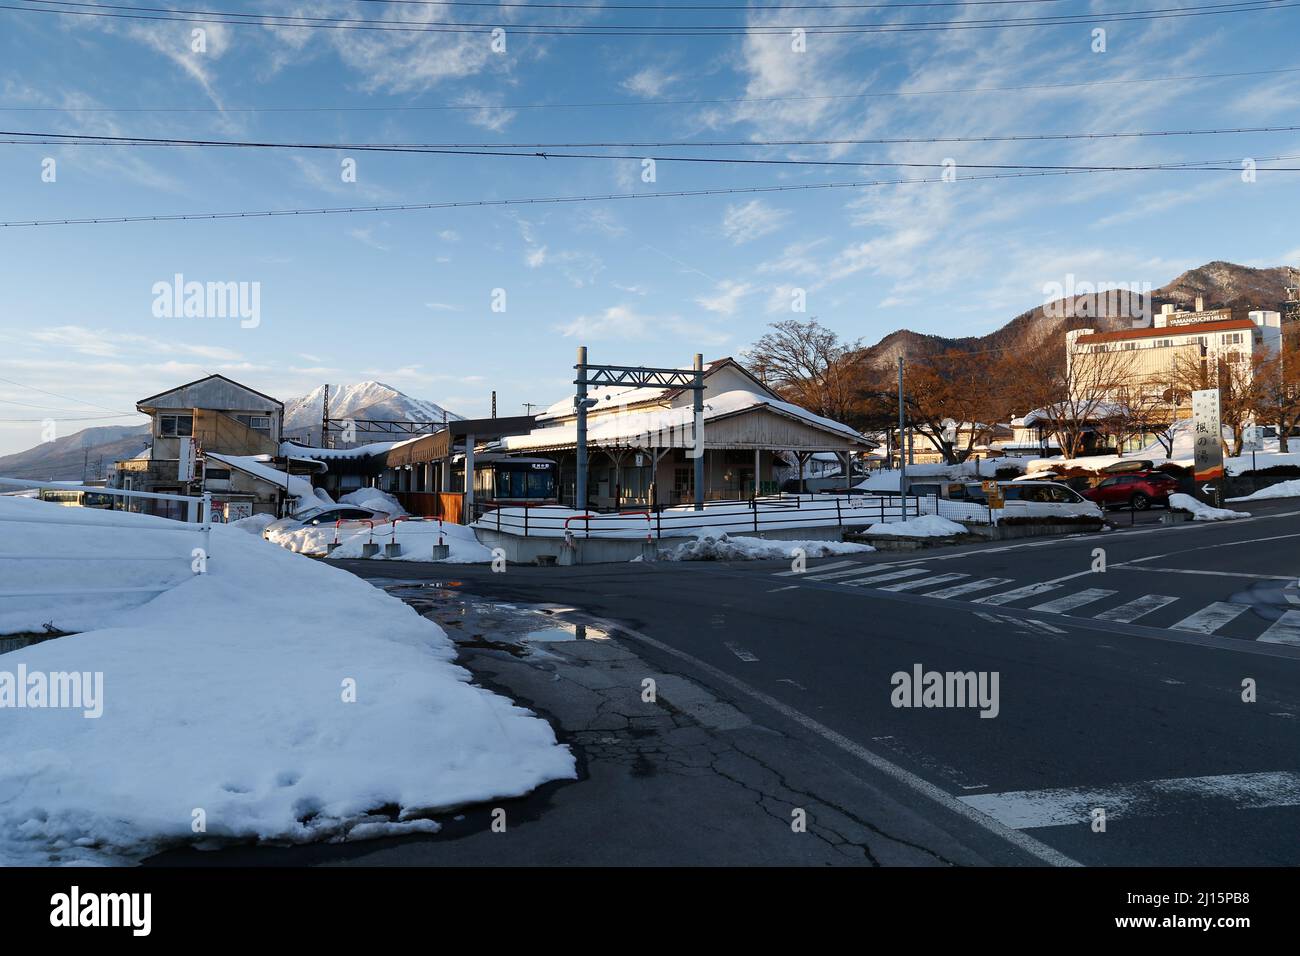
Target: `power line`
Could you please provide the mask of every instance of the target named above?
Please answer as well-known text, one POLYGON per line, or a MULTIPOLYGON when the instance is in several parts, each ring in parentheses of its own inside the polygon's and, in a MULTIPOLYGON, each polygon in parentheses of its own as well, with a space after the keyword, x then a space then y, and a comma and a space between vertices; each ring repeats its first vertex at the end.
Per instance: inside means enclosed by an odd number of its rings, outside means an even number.
MULTIPOLYGON (((532 159, 562 159, 624 161, 652 160, 657 163, 770 165, 816 167, 930 168, 945 168, 944 162, 777 159, 761 159, 730 157, 655 156, 599 153, 525 152, 498 150, 439 149, 419 147, 358 146, 228 141, 198 141, 150 139, 143 141, 101 141, 91 138, 86 140, 38 139, 0 139, 0 145, 40 145, 126 147, 200 147, 209 146, 258 149, 264 148, 398 153, 403 154, 532 159)), ((1016 170, 1121 171, 1210 171, 1226 169, 1239 170, 1240 157, 1227 159, 1186 161, 1129 165, 1047 164, 1006 163, 986 164, 963 161, 958 165, 964 169, 1016 170)), ((1298 159, 1297 155, 1254 158, 1256 163, 1298 159)), ((1268 167, 1269 171, 1300 171, 1290 167, 1268 167)))
POLYGON ((64 418, 22 419, 0 418, 0 423, 72 422, 95 421, 117 419, 128 416, 124 415, 110 415, 108 416, 97 416, 64 418))
POLYGON ((709 11, 746 13, 756 10, 820 10, 851 9, 890 9, 920 7, 949 7, 1066 2, 1066 0, 935 0, 929 2, 793 4, 752 4, 744 6, 708 4, 640 4, 489 2, 482 0, 353 0, 353 2, 419 6, 444 6, 541 9, 587 9, 605 12, 640 11, 672 12, 683 11, 709 11))
POLYGON ((0 106, 0 112, 139 113, 210 113, 419 112, 499 110, 506 111, 721 105, 757 103, 850 100, 894 97, 1046 91, 1120 85, 1250 77, 1300 72, 1300 67, 1261 70, 1161 76, 1049 84, 1025 84, 1013 86, 881 91, 850 94, 826 94, 801 96, 671 99, 548 104, 455 104, 387 106, 171 107, 75 107, 53 106, 0 106))
MULTIPOLYGON (((107 224, 260 218, 411 211, 525 205, 552 205, 633 200, 641 200, 858 188, 893 185, 932 184, 946 181, 941 177, 905 179, 791 184, 769 186, 709 188, 660 192, 481 200, 469 200, 303 209, 91 217, 0 222, 0 227, 12 228, 37 226, 107 224)), ((1090 175, 1089 171, 1032 171, 1028 172, 978 174, 961 178, 963 182, 1070 175, 1090 175)))
POLYGON ((281 143, 274 141, 197 139, 160 137, 113 136, 108 135, 0 130, 0 136, 31 137, 44 144, 89 141, 95 144, 195 146, 219 146, 377 151, 500 150, 654 148, 757 148, 860 145, 898 145, 1127 139, 1293 132, 1300 131, 1300 125, 1103 132, 1077 132, 925 137, 706 141, 627 141, 496 143, 481 142, 473 143, 281 143))
MULTIPOLYGON (((1238 0, 1232 3, 1146 10, 1061 15, 981 21, 908 21, 892 24, 820 24, 785 26, 765 24, 741 27, 733 25, 694 25, 679 27, 664 25, 621 25, 511 24, 508 32, 519 35, 611 37, 677 37, 787 35, 796 28, 810 35, 868 34, 959 31, 975 29, 1000 29, 1170 19, 1273 10, 1300 6, 1300 0, 1238 0)), ((416 33, 483 34, 506 28, 487 22, 427 22, 416 26, 407 21, 392 21, 357 18, 316 18, 217 11, 187 11, 119 5, 61 3, 57 0, 31 0, 31 2, 102 8, 91 10, 54 9, 0 4, 0 9, 19 12, 140 20, 313 29, 359 30, 416 33), (105 10, 133 10, 158 12, 114 13, 105 10)))
MULTIPOLYGON (((117 413, 116 409, 62 394, 42 389, 12 380, 0 377, 0 381, 18 387, 74 402, 80 404, 103 409, 117 413)), ((113 417, 123 417, 139 415, 139 411, 131 413, 118 413, 113 417)))

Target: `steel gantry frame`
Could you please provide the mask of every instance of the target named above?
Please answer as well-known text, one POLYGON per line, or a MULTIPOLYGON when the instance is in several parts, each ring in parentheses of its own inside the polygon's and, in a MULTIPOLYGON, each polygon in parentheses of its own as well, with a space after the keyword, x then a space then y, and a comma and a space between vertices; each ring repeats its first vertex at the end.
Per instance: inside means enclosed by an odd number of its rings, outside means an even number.
POLYGON ((579 346, 577 350, 575 406, 577 417, 576 456, 576 482, 575 507, 585 511, 587 504, 588 453, 587 444, 587 412, 596 402, 588 397, 588 386, 609 386, 663 388, 675 388, 693 391, 694 447, 690 453, 694 458, 694 510, 704 510, 704 459, 703 420, 704 370, 702 353, 695 355, 692 369, 653 368, 612 365, 595 365, 588 363, 586 346, 579 346))

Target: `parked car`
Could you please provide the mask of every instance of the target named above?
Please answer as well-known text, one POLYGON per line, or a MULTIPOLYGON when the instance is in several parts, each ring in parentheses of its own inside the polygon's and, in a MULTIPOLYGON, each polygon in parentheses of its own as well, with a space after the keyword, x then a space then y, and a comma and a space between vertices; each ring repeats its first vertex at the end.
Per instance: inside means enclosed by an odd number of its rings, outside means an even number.
MULTIPOLYGON (((1103 511, 1098 505, 1067 486, 1055 481, 998 481, 998 485, 1003 499, 1002 518, 1023 517, 1103 517, 1103 511)), ((970 483, 966 486, 969 500, 986 502, 987 498, 980 483, 970 483)))
POLYGON ((354 506, 322 506, 309 509, 289 517, 282 518, 268 524, 262 533, 294 531, 315 526, 333 526, 338 520, 363 520, 386 521, 389 516, 382 512, 354 506))
POLYGON ((1169 494, 1178 490, 1179 482, 1177 478, 1164 472, 1148 471, 1133 474, 1111 475, 1096 486, 1083 492, 1086 497, 1104 508, 1127 506, 1137 510, 1145 510, 1154 504, 1168 505, 1169 494))

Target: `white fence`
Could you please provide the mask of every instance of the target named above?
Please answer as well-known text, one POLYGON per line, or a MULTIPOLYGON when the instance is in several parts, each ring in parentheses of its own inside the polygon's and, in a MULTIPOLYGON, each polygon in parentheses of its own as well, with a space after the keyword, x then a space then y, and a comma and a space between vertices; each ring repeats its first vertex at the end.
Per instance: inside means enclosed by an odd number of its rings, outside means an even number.
POLYGON ((706 502, 703 512, 687 506, 616 513, 584 513, 560 506, 504 507, 484 514, 473 526, 515 535, 552 537, 568 534, 586 538, 687 537, 704 528, 718 529, 737 534, 805 528, 863 528, 878 523, 894 523, 930 513, 972 523, 990 523, 991 517, 986 505, 922 496, 821 494, 817 495, 783 495, 744 500, 706 502))

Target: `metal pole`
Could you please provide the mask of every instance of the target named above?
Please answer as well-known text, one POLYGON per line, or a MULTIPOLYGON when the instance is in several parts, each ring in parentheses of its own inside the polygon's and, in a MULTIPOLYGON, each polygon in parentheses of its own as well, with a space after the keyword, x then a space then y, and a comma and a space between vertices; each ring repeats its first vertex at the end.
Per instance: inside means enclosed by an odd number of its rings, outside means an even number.
POLYGON ((694 465, 694 502, 696 511, 704 511, 704 450, 703 417, 704 400, 703 389, 703 355, 697 352, 694 358, 695 383, 693 407, 694 411, 694 438, 696 454, 694 465))
POLYGON ((905 493, 906 489, 906 464, 904 448, 905 415, 904 410, 904 359, 901 354, 898 358, 898 401, 899 441, 898 445, 900 470, 899 480, 900 486, 900 501, 902 509, 902 518, 906 521, 907 514, 905 493))
POLYGON ((579 346, 577 350, 577 377, 575 383, 577 387, 575 402, 577 413, 576 458, 576 486, 574 508, 585 512, 587 499, 587 473, 588 463, 587 440, 587 350, 585 346, 579 346))
POLYGON ((468 524, 474 521, 474 468, 476 435, 467 433, 466 440, 465 459, 464 463, 465 509, 468 524))

